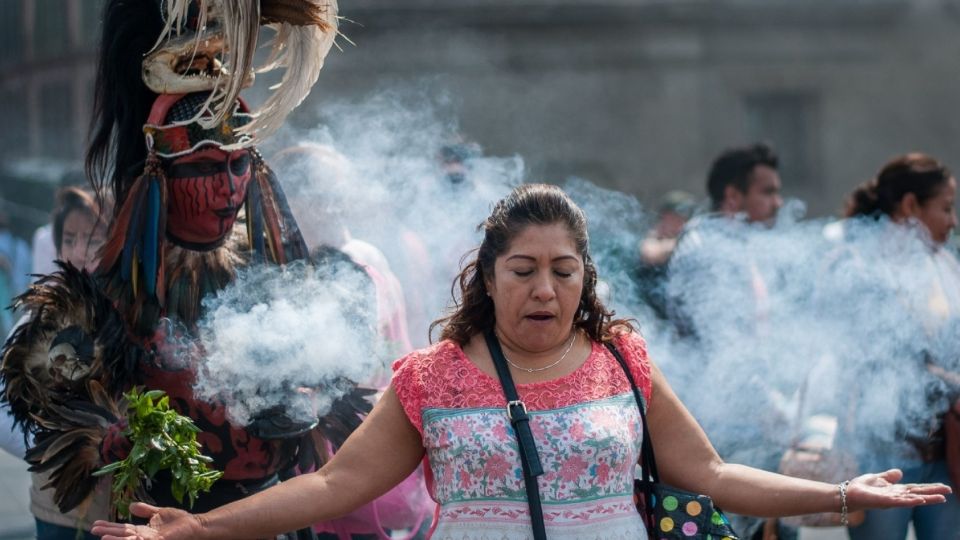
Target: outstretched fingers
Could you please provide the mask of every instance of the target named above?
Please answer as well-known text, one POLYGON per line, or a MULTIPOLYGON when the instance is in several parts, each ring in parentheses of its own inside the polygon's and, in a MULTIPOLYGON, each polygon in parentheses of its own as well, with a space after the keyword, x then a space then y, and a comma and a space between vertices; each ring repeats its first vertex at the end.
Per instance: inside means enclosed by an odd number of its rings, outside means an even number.
POLYGON ((912 484, 894 485, 883 488, 876 488, 877 507, 904 507, 944 503, 947 496, 953 491, 946 484, 934 483, 929 484, 912 484))
POLYGON ((949 486, 941 483, 920 483, 898 484, 903 475, 899 469, 891 469, 880 473, 862 475, 853 480, 848 487, 847 497, 850 509, 861 509, 903 507, 937 504, 946 502, 946 498, 952 491, 949 486))
POLYGON ((907 484, 899 486, 905 499, 913 501, 918 501, 918 504, 936 504, 946 502, 946 496, 953 492, 950 486, 940 483, 928 483, 926 484, 907 484))
POLYGON ((93 524, 91 532, 95 535, 101 537, 101 540, 114 540, 129 539, 144 540, 158 538, 155 531, 146 527, 129 524, 110 522, 99 520, 93 524))

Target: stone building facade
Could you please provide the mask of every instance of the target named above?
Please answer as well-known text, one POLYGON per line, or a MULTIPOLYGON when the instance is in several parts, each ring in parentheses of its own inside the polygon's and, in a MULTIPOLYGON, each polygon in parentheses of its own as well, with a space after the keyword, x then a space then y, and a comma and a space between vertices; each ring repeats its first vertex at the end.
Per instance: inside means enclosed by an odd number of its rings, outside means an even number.
MULTIPOLYGON (((960 61, 960 1, 947 0, 341 0, 344 36, 342 52, 334 51, 307 105, 291 121, 302 126, 317 122, 312 104, 367 95, 395 84, 423 87, 426 94, 440 90, 452 98, 463 132, 491 154, 524 156, 533 180, 558 181, 573 174, 636 195, 650 205, 668 189, 681 188, 702 196, 705 172, 711 160, 722 148, 755 140, 769 140, 781 151, 787 193, 808 201, 812 214, 837 213, 845 194, 894 154, 912 150, 928 151, 960 169, 960 61)), ((0 112, 11 128, 0 132, 0 154, 6 164, 20 159, 79 160, 89 109, 95 29, 101 0, 10 0, 0 5, 0 112)))

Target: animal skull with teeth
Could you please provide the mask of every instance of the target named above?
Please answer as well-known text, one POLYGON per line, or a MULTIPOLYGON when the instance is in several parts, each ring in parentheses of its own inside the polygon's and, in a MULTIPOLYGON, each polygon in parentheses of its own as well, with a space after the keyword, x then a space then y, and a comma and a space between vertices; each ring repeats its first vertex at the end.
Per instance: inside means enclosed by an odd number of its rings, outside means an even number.
POLYGON ((82 380, 90 373, 94 356, 94 344, 92 338, 79 326, 74 325, 63 329, 54 337, 48 352, 48 371, 53 380, 68 384, 82 380))
POLYGON ((142 61, 142 78, 148 88, 157 94, 182 94, 210 91, 210 98, 197 120, 206 129, 221 123, 232 110, 241 90, 253 84, 255 72, 264 72, 280 67, 289 67, 271 96, 258 111, 253 112, 255 120, 241 130, 244 135, 261 138, 279 128, 287 114, 304 99, 315 81, 337 33, 337 0, 160 0, 166 25, 153 49, 142 61), (275 31, 270 54, 263 66, 255 67, 254 61, 261 25, 275 31))

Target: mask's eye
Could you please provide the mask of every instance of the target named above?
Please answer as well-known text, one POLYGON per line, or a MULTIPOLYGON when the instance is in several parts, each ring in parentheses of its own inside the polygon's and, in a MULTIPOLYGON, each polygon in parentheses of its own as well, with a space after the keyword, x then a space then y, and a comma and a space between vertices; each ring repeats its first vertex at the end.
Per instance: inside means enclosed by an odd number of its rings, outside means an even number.
POLYGON ((251 160, 250 155, 245 152, 231 159, 229 165, 230 171, 233 176, 244 176, 247 172, 250 166, 251 160))
POLYGON ((212 176, 226 171, 226 164, 220 161, 206 160, 200 160, 173 164, 170 168, 168 176, 172 178, 194 178, 212 176))

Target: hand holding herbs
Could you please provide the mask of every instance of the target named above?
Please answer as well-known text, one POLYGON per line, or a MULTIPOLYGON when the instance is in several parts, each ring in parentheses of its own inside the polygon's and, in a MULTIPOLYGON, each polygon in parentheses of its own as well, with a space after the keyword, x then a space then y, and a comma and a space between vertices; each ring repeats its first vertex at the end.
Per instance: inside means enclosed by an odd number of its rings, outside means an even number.
POLYGON ((209 491, 214 482, 222 476, 222 472, 210 469, 207 464, 213 460, 201 453, 196 437, 199 431, 190 418, 181 415, 169 407, 169 398, 163 391, 155 390, 142 393, 135 389, 124 395, 128 405, 127 429, 121 433, 130 440, 132 446, 126 458, 108 465, 95 472, 95 476, 113 473, 112 489, 114 510, 120 518, 129 519, 129 506, 143 483, 148 482, 161 470, 169 470, 172 478, 171 493, 178 502, 182 503, 184 495, 188 495, 191 508, 200 491, 209 491))

